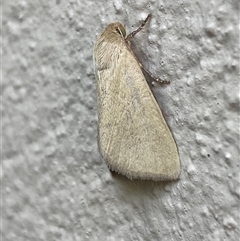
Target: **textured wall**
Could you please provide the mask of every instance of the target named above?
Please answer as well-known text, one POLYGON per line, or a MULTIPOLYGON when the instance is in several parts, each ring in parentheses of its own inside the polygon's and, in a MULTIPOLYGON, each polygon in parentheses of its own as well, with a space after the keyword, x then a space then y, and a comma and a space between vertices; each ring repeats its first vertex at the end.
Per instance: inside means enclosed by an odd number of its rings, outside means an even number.
POLYGON ((20 241, 33 240, 160 240, 166 241, 173 240, 237 240, 240 234, 239 227, 239 201, 240 197, 238 116, 239 110, 239 84, 237 75, 239 71, 239 33, 238 22, 239 4, 237 0, 229 1, 206 0, 200 1, 106 1, 29 1, 3 1, 3 59, 2 68, 3 124, 2 145, 3 241, 16 240, 20 241), (153 15, 151 22, 133 41, 138 56, 142 63, 154 74, 171 81, 171 85, 154 87, 155 94, 177 142, 182 165, 182 172, 179 182, 167 182, 133 181, 116 174, 112 175, 100 158, 97 147, 97 120, 95 86, 92 51, 96 35, 108 24, 117 20, 123 22, 129 31, 135 30, 150 11, 153 15))

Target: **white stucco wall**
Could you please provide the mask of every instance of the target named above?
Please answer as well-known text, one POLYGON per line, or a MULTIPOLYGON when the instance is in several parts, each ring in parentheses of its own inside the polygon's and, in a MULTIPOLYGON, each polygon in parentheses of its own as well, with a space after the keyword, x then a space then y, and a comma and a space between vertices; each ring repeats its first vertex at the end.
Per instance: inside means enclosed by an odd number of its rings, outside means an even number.
POLYGON ((86 1, 27 1, 4 1, 2 8, 3 27, 2 32, 2 170, 2 236, 5 241, 50 240, 142 240, 146 241, 159 240, 167 241, 172 240, 225 240, 236 241, 239 236, 239 201, 240 197, 239 158, 239 45, 239 4, 238 0, 228 1, 209 0, 197 1, 188 0, 182 1, 86 1), (136 29, 150 11, 153 15, 151 21, 144 30, 137 35, 133 41, 139 59, 152 73, 160 77, 171 80, 171 84, 167 86, 155 86, 154 91, 162 110, 177 142, 182 166, 180 181, 170 182, 133 181, 116 174, 112 175, 100 157, 97 147, 97 121, 94 68, 92 58, 93 45, 97 34, 109 23, 119 21, 126 25, 129 32, 136 29))

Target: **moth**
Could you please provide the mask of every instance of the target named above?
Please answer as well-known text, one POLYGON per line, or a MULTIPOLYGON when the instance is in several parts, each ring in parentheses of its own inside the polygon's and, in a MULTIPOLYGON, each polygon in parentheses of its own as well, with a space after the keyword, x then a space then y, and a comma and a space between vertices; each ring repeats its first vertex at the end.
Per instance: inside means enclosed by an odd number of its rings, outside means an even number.
MULTIPOLYGON (((119 22, 109 24, 97 37, 94 49, 94 57, 97 88, 98 118, 98 144, 101 155, 110 169, 126 176, 131 179, 141 179, 158 181, 177 180, 180 174, 180 162, 177 147, 175 141, 163 116, 159 106, 142 72, 143 67, 137 59, 130 46, 130 41, 144 26, 150 18, 150 13, 138 29, 127 36, 125 27, 119 22)), ((157 80, 161 82, 166 82, 161 80, 157 80)))

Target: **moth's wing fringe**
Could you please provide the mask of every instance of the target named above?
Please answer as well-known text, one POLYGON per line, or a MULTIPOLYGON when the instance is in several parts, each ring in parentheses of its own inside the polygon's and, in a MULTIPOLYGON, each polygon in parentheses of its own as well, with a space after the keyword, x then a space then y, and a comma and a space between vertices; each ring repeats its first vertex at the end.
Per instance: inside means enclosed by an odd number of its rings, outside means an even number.
POLYGON ((131 173, 125 170, 121 170, 120 168, 114 167, 115 166, 111 164, 112 161, 108 162, 110 161, 106 158, 105 159, 102 157, 105 162, 110 170, 115 172, 121 175, 123 175, 130 179, 131 180, 144 180, 161 181, 172 181, 180 179, 178 174, 176 177, 170 177, 166 175, 165 176, 162 174, 158 175, 154 175, 151 173, 141 173, 141 175, 138 174, 140 173, 135 173, 131 172, 131 173))

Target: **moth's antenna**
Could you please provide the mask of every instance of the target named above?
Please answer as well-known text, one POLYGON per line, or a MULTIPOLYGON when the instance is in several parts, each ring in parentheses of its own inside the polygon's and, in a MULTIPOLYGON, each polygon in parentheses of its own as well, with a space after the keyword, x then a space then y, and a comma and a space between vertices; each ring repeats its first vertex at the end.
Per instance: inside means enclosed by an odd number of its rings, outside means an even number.
MULTIPOLYGON (((125 39, 126 42, 130 41, 130 39, 134 37, 139 31, 141 31, 146 24, 149 20, 151 18, 151 14, 148 14, 147 18, 144 20, 138 29, 129 34, 125 39)), ((163 80, 157 77, 156 77, 140 63, 136 57, 134 56, 135 58, 138 62, 141 68, 157 82, 161 83, 162 84, 168 84, 171 82, 167 80, 163 80)), ((132 52, 130 48, 129 50, 132 52)))
POLYGON ((131 41, 129 40, 134 37, 139 31, 141 31, 146 24, 149 20, 151 18, 151 14, 148 14, 147 18, 143 21, 140 27, 138 27, 138 29, 132 32, 127 36, 125 40, 127 41, 131 41))

